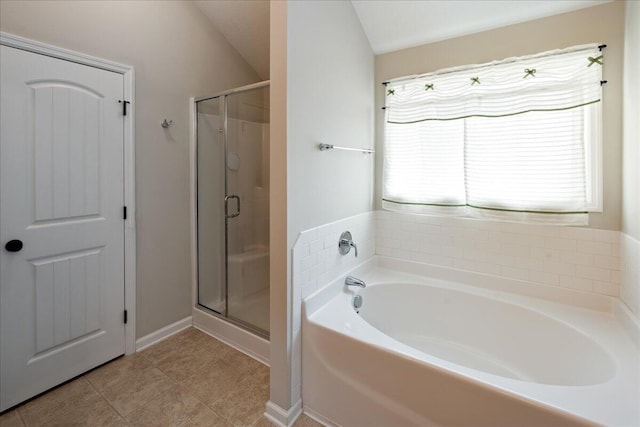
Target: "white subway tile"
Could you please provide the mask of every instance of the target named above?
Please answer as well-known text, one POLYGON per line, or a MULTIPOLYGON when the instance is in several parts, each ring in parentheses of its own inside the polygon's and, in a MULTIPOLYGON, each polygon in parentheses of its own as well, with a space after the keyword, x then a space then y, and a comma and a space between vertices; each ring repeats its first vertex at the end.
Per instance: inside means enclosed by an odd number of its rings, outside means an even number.
POLYGON ((534 235, 545 237, 560 237, 560 233, 561 227, 556 226, 542 225, 530 225, 530 232, 534 235))
POLYGON ((393 251, 396 249, 392 248, 380 246, 379 245, 376 249, 376 254, 379 255, 384 256, 393 257, 393 251))
POLYGON ((522 234, 530 234, 530 225, 526 224, 503 222, 505 223, 501 223, 500 230, 504 232, 522 234))
POLYGON ((620 270, 620 258, 616 256, 602 255, 595 255, 595 261, 593 265, 596 267, 609 269, 612 270, 620 270))
POLYGON ((581 243, 577 247, 577 251, 580 252, 596 254, 607 255, 611 255, 612 253, 611 247, 611 243, 602 242, 594 241, 579 242, 581 243))
POLYGON ((526 269, 531 271, 536 270, 541 271, 542 267, 542 260, 537 259, 529 257, 514 257, 511 265, 514 267, 526 269))
POLYGON ((441 245, 437 242, 434 241, 430 239, 427 239, 421 243, 420 250, 422 252, 427 254, 436 255, 440 255, 441 253, 441 245))
POLYGON ((497 231, 501 230, 501 222, 494 221, 490 221, 475 219, 473 219, 468 222, 469 229, 470 228, 481 230, 492 231, 497 231))
POLYGON ((532 258, 544 260, 554 262, 560 262, 560 250, 554 250, 550 249, 533 247, 531 250, 531 256, 532 258))
POLYGON ((588 228, 574 227, 562 227, 560 231, 560 237, 565 238, 571 239, 588 241, 593 240, 593 230, 588 228))
POLYGON ((607 269, 599 268, 591 266, 576 265, 576 276, 579 277, 607 282, 611 282, 611 271, 607 269))
POLYGON ((429 256, 430 261, 429 261, 431 264, 446 267, 451 267, 453 264, 453 258, 444 256, 430 255, 432 256, 429 256))
POLYGON ((415 233, 422 233, 424 230, 424 225, 420 223, 410 222, 404 222, 402 225, 401 229, 408 232, 415 233))
POLYGON ((503 245, 501 242, 491 239, 487 240, 489 241, 483 242, 477 242, 477 247, 486 252, 495 253, 493 254, 498 254, 502 253, 502 249, 503 245))
POLYGON ((589 279, 572 276, 560 275, 560 286, 568 288, 586 291, 593 292, 593 280, 589 279))
POLYGON ((317 261, 317 255, 313 254, 302 259, 301 263, 300 268, 303 271, 308 270, 315 265, 316 265, 317 261))
POLYGON ((293 256, 302 259, 309 255, 309 244, 305 242, 298 242, 295 246, 293 250, 293 256))
POLYGON ((576 251, 577 245, 576 240, 572 239, 559 238, 553 237, 545 237, 545 248, 563 251, 576 251))
POLYGON ((311 254, 320 252, 324 247, 323 243, 325 243, 321 240, 313 240, 309 245, 309 251, 311 254))
POLYGON ((594 255, 590 254, 573 251, 560 251, 560 262, 581 265, 594 265, 594 255))
POLYGON ((446 256, 454 258, 462 258, 464 253, 465 247, 458 245, 453 244, 449 245, 443 245, 441 248, 441 255, 446 256))
POLYGON ((545 246, 544 237, 530 234, 524 235, 526 234, 518 235, 516 242, 517 244, 531 247, 542 248, 545 246))
POLYGON ((411 240, 409 241, 405 241, 401 243, 400 248, 406 251, 421 252, 422 242, 418 240, 411 240))
POLYGON ((378 244, 385 247, 392 248, 400 248, 401 244, 401 240, 385 237, 380 237, 378 240, 378 244))
POLYGON ((611 243, 611 255, 613 256, 620 257, 621 251, 621 247, 620 243, 611 243))
POLYGON ((562 275, 569 276, 575 276, 575 272, 576 266, 572 264, 561 263, 550 261, 544 261, 543 259, 541 266, 541 271, 562 275))
POLYGON ((516 257, 529 257, 531 253, 531 247, 515 244, 503 244, 500 251, 502 254, 515 256, 516 257))
POLYGON ((594 292, 601 294, 618 297, 620 293, 620 285, 611 283, 598 281, 594 281, 594 292))
POLYGON ((477 271, 481 273, 487 274, 500 275, 501 271, 501 265, 488 262, 477 261, 476 264, 477 271))
POLYGON ((472 261, 458 258, 454 258, 453 261, 453 268, 469 271, 476 271, 477 269, 477 263, 472 261))
POLYGON ((502 244, 517 244, 519 234, 515 233, 506 232, 500 231, 490 231, 488 237, 490 241, 502 244))
POLYGON ((530 280, 534 282, 539 283, 550 285, 556 285, 556 286, 560 284, 560 277, 558 274, 546 272, 538 270, 530 270, 530 280))
POLYGON ((298 243, 308 243, 311 241, 316 239, 317 233, 316 229, 314 228, 315 229, 311 229, 303 231, 299 237, 298 243))
POLYGON ((529 270, 526 269, 507 266, 501 266, 501 275, 504 276, 515 279, 524 280, 529 280, 529 270))
POLYGON ((492 263, 498 264, 506 266, 509 266, 514 264, 514 257, 510 255, 488 253, 487 256, 486 261, 492 263))
POLYGON ((593 238, 595 241, 613 243, 620 243, 620 232, 611 230, 593 229, 593 238))
POLYGON ((611 283, 620 285, 621 283, 621 272, 619 271, 614 270, 612 271, 611 272, 611 283))

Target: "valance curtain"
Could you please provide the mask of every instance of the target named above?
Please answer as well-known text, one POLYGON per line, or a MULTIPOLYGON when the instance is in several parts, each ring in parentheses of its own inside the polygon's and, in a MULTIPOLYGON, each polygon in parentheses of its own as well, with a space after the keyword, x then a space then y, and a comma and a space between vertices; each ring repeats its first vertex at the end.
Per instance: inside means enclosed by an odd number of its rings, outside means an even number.
POLYGON ((509 220, 577 224, 586 223, 586 212, 593 209, 595 180, 594 172, 599 135, 602 68, 603 58, 598 45, 593 44, 479 65, 444 70, 420 76, 395 80, 386 83, 383 206, 388 209, 428 213, 446 213, 505 218, 509 220))

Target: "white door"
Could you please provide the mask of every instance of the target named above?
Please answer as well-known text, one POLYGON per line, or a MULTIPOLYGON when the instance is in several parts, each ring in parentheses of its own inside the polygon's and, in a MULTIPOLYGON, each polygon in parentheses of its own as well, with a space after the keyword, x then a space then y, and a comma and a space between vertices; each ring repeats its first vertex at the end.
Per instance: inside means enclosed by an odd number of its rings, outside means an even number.
POLYGON ((6 409, 109 360, 125 353, 124 302, 123 138, 124 121, 122 111, 123 75, 5 46, 1 46, 0 59, 1 98, 0 165, 0 410, 6 409))

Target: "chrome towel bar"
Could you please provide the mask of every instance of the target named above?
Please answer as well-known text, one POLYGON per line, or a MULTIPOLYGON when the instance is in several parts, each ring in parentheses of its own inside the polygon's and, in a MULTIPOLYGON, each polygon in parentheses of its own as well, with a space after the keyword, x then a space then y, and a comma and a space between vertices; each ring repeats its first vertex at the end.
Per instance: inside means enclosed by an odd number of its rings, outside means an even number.
POLYGON ((350 151, 354 151, 361 152, 365 154, 374 154, 376 150, 364 148, 353 148, 336 146, 331 144, 320 143, 318 148, 322 151, 324 151, 334 149, 350 151))

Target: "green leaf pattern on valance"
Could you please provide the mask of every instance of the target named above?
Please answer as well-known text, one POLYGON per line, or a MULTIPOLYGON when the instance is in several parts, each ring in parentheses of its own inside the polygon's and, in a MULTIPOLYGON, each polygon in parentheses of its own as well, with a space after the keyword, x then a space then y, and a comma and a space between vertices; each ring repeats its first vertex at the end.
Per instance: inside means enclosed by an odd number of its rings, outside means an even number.
POLYGON ((414 123, 427 120, 452 120, 474 116, 489 117, 500 117, 534 111, 554 111, 577 107, 600 101, 603 58, 597 43, 552 51, 530 56, 512 58, 483 64, 440 70, 432 73, 393 80, 387 83, 385 105, 388 123, 414 123))

